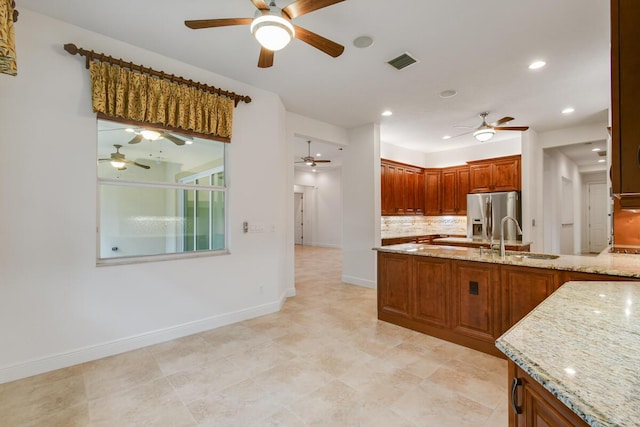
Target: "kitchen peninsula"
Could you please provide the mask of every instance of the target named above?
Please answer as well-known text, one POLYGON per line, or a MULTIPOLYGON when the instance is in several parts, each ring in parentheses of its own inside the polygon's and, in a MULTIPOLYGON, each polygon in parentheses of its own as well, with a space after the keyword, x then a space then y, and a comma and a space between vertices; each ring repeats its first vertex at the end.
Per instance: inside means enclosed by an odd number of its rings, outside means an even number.
POLYGON ((639 384, 640 356, 638 352, 638 337, 640 333, 640 313, 637 308, 640 297, 640 287, 637 283, 619 282, 569 282, 563 286, 505 334, 497 340, 496 346, 509 357, 509 381, 511 388, 509 419, 512 426, 537 425, 533 420, 543 420, 550 425, 601 426, 637 426, 640 415, 637 393, 639 384))
POLYGON ((375 248, 378 252, 378 315, 379 319, 504 358, 504 354, 494 347, 495 340, 566 282, 575 280, 588 281, 624 281, 640 279, 640 256, 604 253, 596 257, 563 255, 550 257, 513 251, 503 259, 495 252, 483 252, 474 248, 413 244, 402 244, 375 248))

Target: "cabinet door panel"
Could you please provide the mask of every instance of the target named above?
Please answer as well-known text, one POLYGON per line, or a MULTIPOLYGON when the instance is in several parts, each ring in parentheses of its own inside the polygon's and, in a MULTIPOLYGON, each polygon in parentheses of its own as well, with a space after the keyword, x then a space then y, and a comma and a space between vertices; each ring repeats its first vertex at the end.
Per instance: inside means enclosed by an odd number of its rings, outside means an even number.
POLYGON ((457 212, 456 205, 457 187, 456 189, 457 173, 455 169, 444 169, 442 172, 442 188, 441 211, 443 215, 455 215, 457 212))
POLYGON ((440 327, 447 327, 449 324, 449 316, 450 300, 449 296, 450 284, 449 270, 450 260, 425 257, 416 257, 414 261, 414 296, 413 317, 425 323, 440 327))
POLYGON ((441 201, 440 197, 441 185, 441 172, 432 170, 428 171, 425 171, 425 215, 441 215, 441 201))
MULTIPOLYGON (((640 44, 636 41, 640 40, 640 27, 637 22, 640 18, 640 3, 633 0, 616 0, 611 2, 612 57, 612 163, 614 172, 613 181, 614 191, 618 193, 640 193, 640 161, 638 153, 640 149, 640 106, 637 101, 640 97, 640 79, 637 74, 640 67, 640 44)), ((626 208, 640 207, 640 197, 636 196, 621 199, 622 206, 626 208)))
POLYGON ((392 215, 395 210, 395 203, 393 199, 393 181, 394 177, 392 177, 391 172, 386 164, 382 163, 381 166, 381 215, 392 215))
POLYGON ((509 160, 495 162, 493 166, 493 186, 492 191, 512 191, 519 190, 521 186, 520 183, 520 174, 519 159, 511 159, 509 160))
POLYGON ((399 254, 387 253, 378 252, 378 311, 409 318, 410 287, 411 279, 411 257, 399 254))
POLYGON ((489 192, 493 191, 491 187, 492 187, 492 175, 491 170, 493 165, 489 163, 482 163, 480 164, 475 164, 470 166, 470 192, 474 193, 483 192, 489 192))
POLYGON ((498 336, 498 314, 499 295, 497 291, 499 284, 499 275, 497 271, 497 267, 491 264, 484 264, 468 262, 458 262, 455 269, 453 305, 453 328, 458 333, 486 341, 493 342, 498 336))
POLYGON ((470 191, 470 172, 468 167, 458 170, 457 179, 457 187, 456 192, 457 200, 456 204, 457 208, 457 215, 467 215, 467 195, 470 191))
POLYGON ((531 311, 555 290, 558 279, 558 274, 553 271, 531 268, 503 266, 501 268, 502 273, 501 277, 502 293, 502 318, 503 323, 501 333, 507 330, 531 311))
POLYGON ((417 173, 416 177, 415 202, 415 213, 418 215, 423 215, 425 212, 425 177, 423 171, 417 173))

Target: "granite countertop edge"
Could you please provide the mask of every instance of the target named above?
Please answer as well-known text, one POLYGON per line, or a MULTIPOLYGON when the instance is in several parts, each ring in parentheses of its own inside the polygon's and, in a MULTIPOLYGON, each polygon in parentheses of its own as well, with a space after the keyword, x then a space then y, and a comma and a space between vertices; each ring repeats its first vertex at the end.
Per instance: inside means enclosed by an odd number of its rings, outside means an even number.
POLYGON ((372 249, 381 252, 452 259, 535 268, 542 268, 563 271, 569 271, 608 275, 632 278, 640 278, 640 268, 633 266, 618 268, 598 264, 604 263, 610 257, 628 257, 636 263, 640 263, 640 257, 636 255, 603 254, 598 257, 582 257, 578 255, 562 255, 556 260, 539 260, 529 259, 525 261, 509 257, 502 259, 499 255, 491 254, 480 255, 479 249, 451 246, 416 244, 410 243, 377 247, 372 249), (572 264, 578 261, 587 263, 583 265, 572 264))
MULTIPOLYGON (((508 343, 499 338, 495 343, 496 348, 506 355, 513 362, 572 411, 587 423, 590 427, 609 427, 610 425, 603 421, 604 417, 598 410, 585 402, 577 395, 568 391, 560 382, 556 381, 540 366, 527 357, 521 352, 517 350, 508 343)), ((518 327, 516 323, 512 328, 518 327)))

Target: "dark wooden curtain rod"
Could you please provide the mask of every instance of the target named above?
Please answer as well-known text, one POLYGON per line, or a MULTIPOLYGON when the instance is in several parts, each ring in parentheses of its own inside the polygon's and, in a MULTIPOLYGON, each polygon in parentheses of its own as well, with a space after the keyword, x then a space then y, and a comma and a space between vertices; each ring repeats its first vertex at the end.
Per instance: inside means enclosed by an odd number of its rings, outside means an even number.
POLYGON ((18 21, 19 12, 14 8, 16 8, 16 4, 15 1, 12 1, 12 5, 11 6, 13 10, 13 14, 12 19, 14 23, 18 21))
POLYGON ((89 68, 90 61, 95 60, 108 63, 144 73, 174 82, 196 88, 233 99, 236 107, 239 102, 251 103, 251 98, 248 96, 240 95, 233 92, 230 92, 211 86, 171 74, 167 74, 163 71, 159 71, 109 56, 104 54, 86 50, 78 47, 72 43, 64 44, 64 48, 69 54, 74 55, 78 54, 86 57, 86 67, 89 68))

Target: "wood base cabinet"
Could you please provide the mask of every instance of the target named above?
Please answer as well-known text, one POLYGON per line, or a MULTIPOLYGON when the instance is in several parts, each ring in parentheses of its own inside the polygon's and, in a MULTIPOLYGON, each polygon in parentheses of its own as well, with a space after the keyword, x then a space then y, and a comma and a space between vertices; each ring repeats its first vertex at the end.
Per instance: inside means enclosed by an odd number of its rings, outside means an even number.
POLYGON ((508 364, 509 396, 509 427, 586 427, 589 425, 555 397, 514 363, 510 360, 508 364))
POLYGON ((413 305, 412 316, 417 320, 436 327, 448 327, 450 323, 450 317, 449 310, 451 297, 449 281, 450 273, 450 260, 439 258, 417 257, 414 260, 414 282, 412 300, 413 298, 413 305))
POLYGON ((400 254, 386 253, 382 256, 379 252, 378 261, 378 313, 385 313, 406 318, 410 318, 411 286, 411 273, 412 261, 411 257, 400 254))
POLYGON ((521 319, 545 299, 552 294, 554 290, 558 288, 558 272, 547 270, 534 268, 507 266, 501 266, 502 310, 502 326, 499 336, 521 319))
POLYGON ((453 267, 453 287, 455 295, 453 299, 453 330, 460 334, 492 343, 498 338, 500 330, 499 323, 499 279, 497 266, 490 264, 460 261, 455 263, 453 267))

